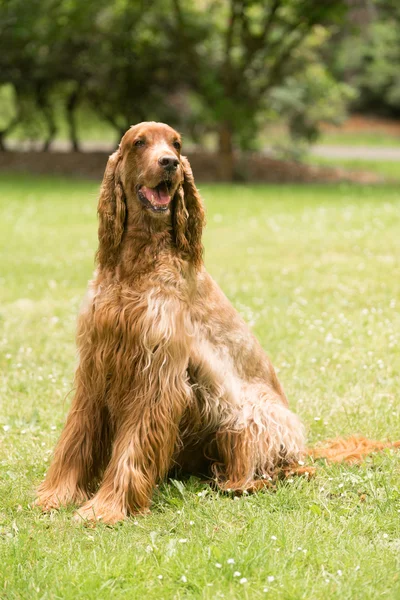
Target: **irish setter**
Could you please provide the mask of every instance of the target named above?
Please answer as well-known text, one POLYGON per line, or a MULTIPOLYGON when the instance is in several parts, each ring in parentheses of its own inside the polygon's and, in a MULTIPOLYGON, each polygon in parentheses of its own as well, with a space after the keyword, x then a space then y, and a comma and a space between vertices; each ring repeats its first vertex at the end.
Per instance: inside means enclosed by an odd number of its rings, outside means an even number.
POLYGON ((79 315, 77 338, 79 361, 75 377, 75 395, 67 420, 45 480, 39 488, 37 503, 47 510, 69 503, 81 504, 78 517, 113 523, 132 513, 148 510, 154 486, 175 467, 194 473, 211 473, 220 488, 241 491, 261 488, 277 468, 297 462, 304 452, 303 426, 288 407, 288 402, 270 361, 252 333, 204 267, 202 257, 203 204, 195 185, 189 162, 181 153, 181 140, 178 133, 165 124, 149 122, 133 126, 123 137, 118 149, 109 159, 102 184, 98 206, 99 228, 98 267, 79 315))

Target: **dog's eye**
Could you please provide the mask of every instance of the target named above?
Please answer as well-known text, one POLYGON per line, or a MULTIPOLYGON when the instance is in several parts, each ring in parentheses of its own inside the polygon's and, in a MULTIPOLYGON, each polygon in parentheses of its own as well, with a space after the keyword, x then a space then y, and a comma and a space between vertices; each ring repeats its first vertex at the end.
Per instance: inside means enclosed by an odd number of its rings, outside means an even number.
POLYGON ((174 141, 173 144, 174 148, 175 147, 179 152, 181 148, 181 144, 177 141, 174 141))
POLYGON ((145 141, 143 139, 139 139, 134 142, 134 146, 138 147, 143 146, 145 145, 145 141))

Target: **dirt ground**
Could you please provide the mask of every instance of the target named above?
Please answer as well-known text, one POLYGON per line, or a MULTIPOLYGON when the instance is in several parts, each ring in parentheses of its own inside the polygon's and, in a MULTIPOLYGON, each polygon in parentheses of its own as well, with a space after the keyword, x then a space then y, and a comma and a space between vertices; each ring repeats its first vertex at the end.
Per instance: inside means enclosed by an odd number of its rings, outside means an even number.
MULTIPOLYGON (((382 179, 374 173, 356 171, 352 172, 341 168, 320 167, 307 165, 301 163, 279 160, 257 153, 251 153, 244 155, 237 155, 235 160, 238 181, 260 183, 266 182, 273 183, 296 183, 350 181, 364 183, 377 183, 382 179)), ((0 172, 15 173, 21 173, 25 172, 45 175, 74 176, 101 180, 108 157, 108 153, 102 152, 87 152, 83 153, 65 152, 22 152, 10 151, 0 153, 0 172)), ((213 182, 222 181, 219 172, 219 157, 217 153, 194 152, 188 154, 196 180, 200 182, 213 182)))

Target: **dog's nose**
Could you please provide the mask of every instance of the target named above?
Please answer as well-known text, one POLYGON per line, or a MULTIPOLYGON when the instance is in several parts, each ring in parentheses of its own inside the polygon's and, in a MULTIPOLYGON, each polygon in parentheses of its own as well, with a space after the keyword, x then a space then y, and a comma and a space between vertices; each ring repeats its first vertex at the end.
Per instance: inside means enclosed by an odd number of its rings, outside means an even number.
POLYGON ((177 167, 179 163, 179 161, 176 157, 172 156, 170 156, 164 155, 166 156, 161 156, 158 160, 159 164, 167 170, 176 170, 177 167))

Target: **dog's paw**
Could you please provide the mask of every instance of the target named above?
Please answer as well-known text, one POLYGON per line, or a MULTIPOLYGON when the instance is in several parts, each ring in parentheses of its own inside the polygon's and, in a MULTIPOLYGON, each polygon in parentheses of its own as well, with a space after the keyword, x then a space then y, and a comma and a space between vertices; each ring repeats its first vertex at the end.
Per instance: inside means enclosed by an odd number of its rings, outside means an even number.
POLYGON ((47 512, 58 509, 69 504, 81 504, 88 499, 88 495, 81 490, 76 490, 72 493, 69 487, 65 486, 61 486, 57 488, 49 488, 42 486, 38 488, 38 495, 32 506, 40 507, 42 511, 47 512))
POLYGON ((70 503, 72 499, 70 494, 66 493, 62 490, 55 490, 51 491, 48 491, 38 494, 38 496, 32 505, 38 507, 44 512, 48 512, 52 510, 56 510, 70 503))
POLYGON ((62 506, 62 502, 60 500, 57 495, 53 494, 54 495, 49 495, 41 496, 37 497, 33 503, 33 506, 40 508, 44 512, 48 512, 52 510, 56 510, 62 506))
POLYGON ((90 525, 99 522, 111 525, 123 520, 128 516, 123 510, 119 510, 114 507, 108 506, 99 502, 95 499, 92 499, 81 506, 74 515, 74 519, 77 523, 90 525))

